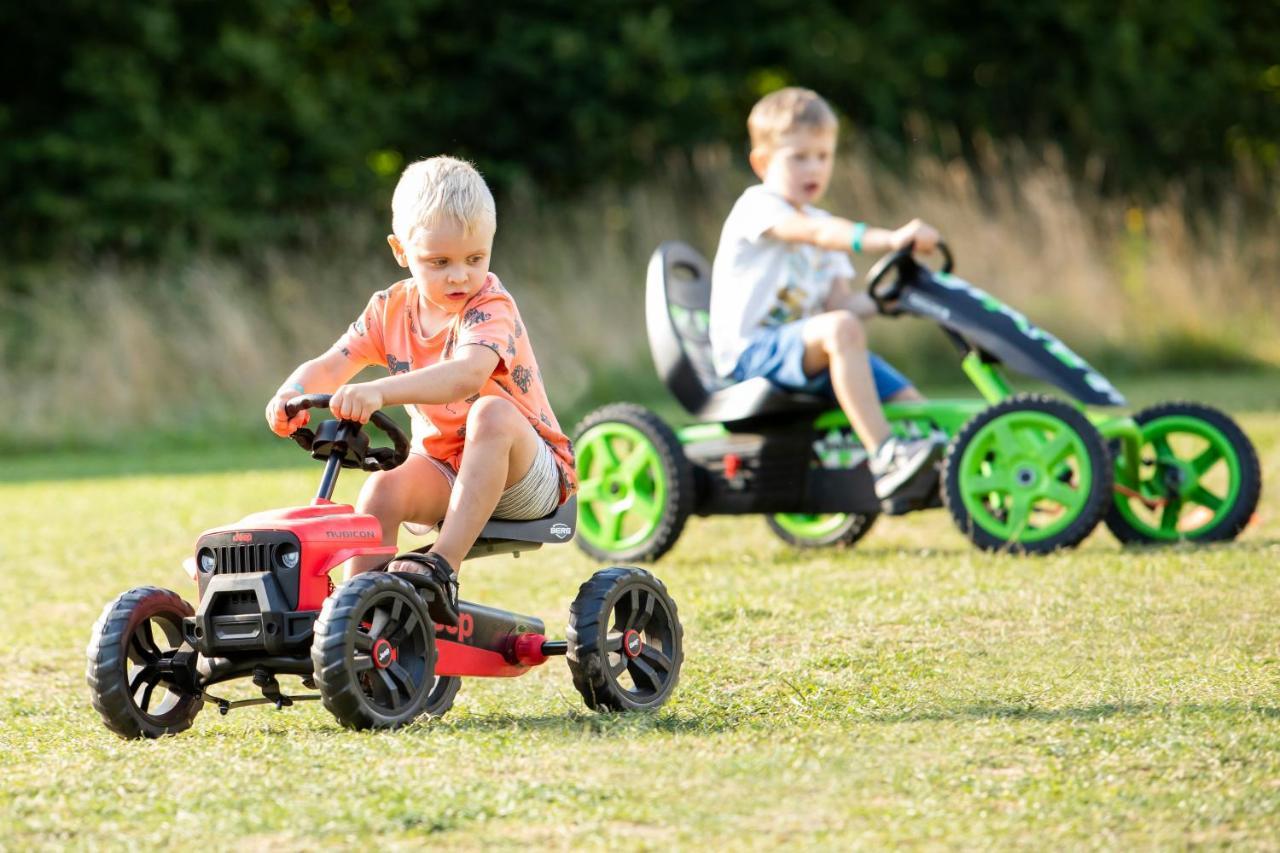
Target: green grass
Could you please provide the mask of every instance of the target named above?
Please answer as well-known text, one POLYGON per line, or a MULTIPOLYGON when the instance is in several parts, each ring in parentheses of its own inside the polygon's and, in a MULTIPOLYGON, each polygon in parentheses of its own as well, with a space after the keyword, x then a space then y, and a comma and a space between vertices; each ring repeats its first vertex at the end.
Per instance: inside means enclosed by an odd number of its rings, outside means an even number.
MULTIPOLYGON (((206 709, 187 734, 157 742, 125 742, 106 732, 89 704, 82 651, 103 603, 132 585, 155 584, 192 592, 179 566, 198 531, 257 509, 309 500, 320 470, 269 445, 190 456, 128 456, 113 471, 103 458, 69 455, 20 462, 0 496, 0 847, 149 847, 194 843, 217 849, 447 846, 680 848, 865 847, 1101 847, 1223 845, 1270 848, 1280 836, 1280 523, 1266 499, 1255 524, 1232 546, 1125 552, 1101 529, 1079 551, 1035 560, 972 551, 941 511, 881 521, 858 548, 802 553, 773 540, 758 518, 693 519, 676 549, 655 568, 680 604, 687 658, 678 694, 662 712, 646 716, 601 716, 585 711, 559 659, 515 681, 468 681, 447 718, 381 734, 347 733, 315 702, 282 711, 248 707, 222 718, 206 709)), ((598 567, 571 546, 473 562, 464 570, 464 596, 538 615, 560 636, 576 586, 598 567)), ((1280 414, 1262 412, 1241 417, 1263 456, 1264 483, 1280 478, 1280 414)), ((353 499, 360 477, 347 474, 338 496, 353 499)))

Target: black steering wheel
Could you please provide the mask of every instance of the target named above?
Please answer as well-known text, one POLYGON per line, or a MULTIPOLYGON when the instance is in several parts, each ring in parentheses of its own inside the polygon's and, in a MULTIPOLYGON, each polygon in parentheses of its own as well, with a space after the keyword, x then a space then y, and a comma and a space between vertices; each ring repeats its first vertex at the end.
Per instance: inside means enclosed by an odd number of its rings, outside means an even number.
MULTIPOLYGON (((882 257, 867 274, 867 292, 881 314, 891 315, 902 313, 896 305, 907 283, 911 281, 921 266, 914 256, 914 247, 910 245, 882 257), (890 271, 897 271, 897 276, 889 277, 890 271)), ((943 256, 942 273, 950 273, 954 267, 953 256, 945 242, 939 241, 936 246, 943 256)))
MULTIPOLYGON (((393 470, 408 459, 410 440, 398 424, 382 411, 375 411, 368 422, 379 428, 394 443, 394 448, 384 447, 370 448, 368 436, 362 433, 362 423, 351 420, 332 420, 322 423, 317 432, 304 427, 298 429, 290 436, 297 444, 317 458, 326 459, 336 450, 342 457, 342 467, 373 471, 393 470)), ((296 397, 286 402, 285 413, 291 419, 303 410, 329 408, 331 394, 311 394, 296 397)))

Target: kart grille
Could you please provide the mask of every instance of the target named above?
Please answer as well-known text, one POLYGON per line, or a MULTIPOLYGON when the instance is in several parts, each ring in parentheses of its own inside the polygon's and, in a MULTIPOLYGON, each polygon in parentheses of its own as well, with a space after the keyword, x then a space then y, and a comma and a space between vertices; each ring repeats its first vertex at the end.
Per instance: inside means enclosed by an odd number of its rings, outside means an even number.
POLYGON ((269 571, 272 566, 271 555, 276 543, 255 543, 217 547, 213 549, 216 561, 214 574, 237 574, 269 571))

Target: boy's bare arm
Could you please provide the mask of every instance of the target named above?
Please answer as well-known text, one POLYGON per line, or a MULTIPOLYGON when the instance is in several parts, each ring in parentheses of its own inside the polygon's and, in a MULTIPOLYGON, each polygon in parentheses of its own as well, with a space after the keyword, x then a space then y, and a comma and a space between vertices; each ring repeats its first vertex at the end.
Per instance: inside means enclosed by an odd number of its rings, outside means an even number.
POLYGON ((464 399, 478 393, 498 365, 499 356, 485 345, 467 345, 460 348, 452 359, 368 382, 344 385, 335 392, 330 402, 330 409, 337 417, 365 422, 380 408, 401 404, 444 404, 464 399))
POLYGON ((875 315, 877 311, 875 303, 865 291, 861 290, 854 291, 852 280, 844 278, 835 278, 832 283, 831 291, 825 304, 826 310, 847 310, 862 318, 867 318, 875 315))
POLYGON ((360 368, 339 350, 331 350, 304 363, 292 372, 269 402, 266 411, 266 419, 272 430, 282 436, 288 436, 309 421, 308 412, 300 412, 291 419, 285 416, 285 404, 291 399, 305 393, 331 393, 357 373, 360 368))
MULTIPOLYGON (((798 212, 765 232, 768 236, 788 242, 804 243, 835 251, 851 251, 857 224, 841 217, 814 217, 798 212)), ((933 250, 940 238, 936 230, 919 219, 914 220, 895 230, 876 227, 865 227, 860 240, 860 250, 870 253, 880 253, 901 249, 913 244, 916 251, 927 253, 933 250)))

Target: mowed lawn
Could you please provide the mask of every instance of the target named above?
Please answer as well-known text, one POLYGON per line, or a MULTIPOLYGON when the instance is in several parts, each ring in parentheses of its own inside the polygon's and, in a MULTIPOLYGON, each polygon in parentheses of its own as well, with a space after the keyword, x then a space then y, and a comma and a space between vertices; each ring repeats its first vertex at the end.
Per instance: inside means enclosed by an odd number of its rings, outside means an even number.
MULTIPOLYGON (((759 518, 693 519, 675 550, 654 568, 677 600, 685 629, 686 663, 674 700, 652 716, 600 716, 584 708, 559 658, 515 681, 468 681, 448 717, 384 734, 342 730, 319 704, 201 713, 189 733, 155 742, 126 742, 107 732, 90 706, 84 678, 84 645, 103 603, 131 586, 154 584, 193 593, 179 566, 199 531, 255 510, 310 500, 321 468, 281 442, 152 460, 149 473, 104 473, 102 458, 19 461, 0 494, 0 847, 191 847, 217 849, 478 847, 701 848, 948 846, 1100 847, 1217 845, 1275 848, 1280 830, 1280 516, 1267 490, 1280 481, 1280 412, 1240 415, 1263 458, 1264 498, 1256 521, 1235 545, 1124 552, 1102 527, 1077 551, 1035 560, 975 552, 941 511, 885 520, 855 549, 805 553, 774 540, 759 518)), ((474 561, 463 572, 463 597, 536 614, 560 637, 575 590, 598 566, 569 545, 532 554, 474 561)), ((347 473, 338 497, 353 498, 361 475, 347 473)))

